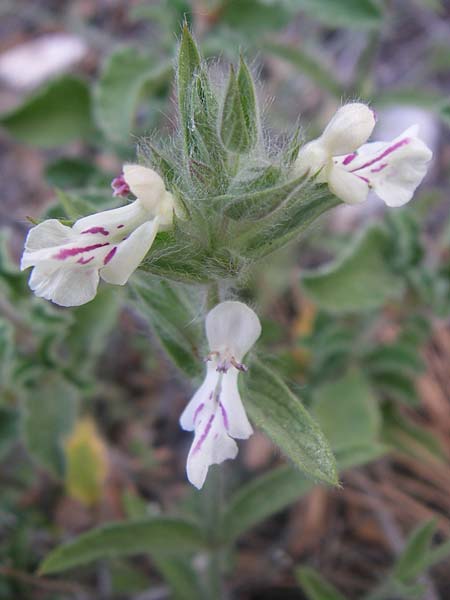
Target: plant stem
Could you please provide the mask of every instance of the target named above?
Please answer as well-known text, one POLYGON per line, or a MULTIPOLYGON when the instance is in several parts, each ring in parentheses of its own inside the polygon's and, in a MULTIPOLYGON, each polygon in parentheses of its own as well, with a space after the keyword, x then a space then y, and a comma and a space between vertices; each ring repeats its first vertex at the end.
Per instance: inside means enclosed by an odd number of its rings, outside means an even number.
POLYGON ((209 471, 207 481, 203 493, 203 504, 205 524, 208 537, 209 547, 207 581, 208 597, 220 600, 223 598, 222 576, 222 551, 219 538, 220 534, 222 513, 223 485, 223 467, 219 466, 213 466, 209 471))

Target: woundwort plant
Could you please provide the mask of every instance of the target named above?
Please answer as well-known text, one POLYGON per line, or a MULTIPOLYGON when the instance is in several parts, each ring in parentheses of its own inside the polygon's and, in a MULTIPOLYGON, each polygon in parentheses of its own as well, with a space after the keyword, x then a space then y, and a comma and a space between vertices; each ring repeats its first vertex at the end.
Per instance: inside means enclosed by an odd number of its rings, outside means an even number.
MULTIPOLYGON (((408 203, 424 176, 432 154, 412 126, 392 142, 367 142, 375 125, 375 114, 367 105, 353 101, 340 107, 319 138, 302 146, 297 132, 276 144, 263 128, 252 74, 242 58, 236 70, 231 66, 227 82, 215 81, 207 64, 202 59, 188 28, 184 27, 177 62, 178 132, 172 140, 143 139, 139 146, 139 164, 125 165, 122 174, 113 181, 113 195, 132 202, 67 223, 52 218, 30 229, 22 259, 22 268, 33 267, 29 283, 35 294, 62 306, 77 306, 93 300, 101 278, 108 284, 124 285, 137 270, 130 284, 133 299, 144 299, 152 325, 174 363, 198 384, 206 360, 206 376, 179 419, 182 428, 195 433, 187 461, 187 477, 194 486, 202 488, 210 466, 237 457, 237 440, 249 438, 253 431, 252 424, 262 428, 287 457, 313 479, 337 485, 338 477, 333 454, 317 423, 266 361, 250 353, 262 332, 257 307, 246 305, 246 287, 259 262, 298 238, 313 221, 342 202, 353 204, 364 201, 372 189, 389 207, 408 203), (201 322, 205 321, 206 346, 201 322)), ((211 501, 217 519, 217 499, 211 501)))

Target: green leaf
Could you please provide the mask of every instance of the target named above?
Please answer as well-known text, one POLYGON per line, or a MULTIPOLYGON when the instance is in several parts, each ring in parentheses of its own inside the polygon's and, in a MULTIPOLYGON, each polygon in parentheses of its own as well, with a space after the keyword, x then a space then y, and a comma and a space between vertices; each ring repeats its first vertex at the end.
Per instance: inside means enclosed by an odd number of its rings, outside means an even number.
POLYGON ((259 360, 253 359, 250 365, 249 373, 240 379, 243 385, 243 398, 251 418, 293 462, 298 467, 312 478, 335 485, 338 483, 335 460, 327 442, 319 427, 305 409, 300 401, 289 389, 280 378, 259 360))
POLYGON ((134 276, 131 283, 131 289, 135 294, 138 301, 138 307, 146 320, 150 323, 164 348, 176 365, 190 377, 194 377, 203 373, 203 366, 200 353, 204 338, 202 329, 196 318, 197 310, 182 286, 164 281, 151 276, 142 274, 134 276))
POLYGON ((341 98, 344 92, 342 85, 336 79, 331 71, 319 60, 304 48, 298 48, 275 42, 268 41, 263 43, 262 49, 288 62, 295 67, 318 85, 322 89, 326 90, 335 96, 341 98))
POLYGON ((400 372, 393 372, 389 370, 380 370, 371 376, 372 382, 375 387, 388 398, 414 406, 420 405, 420 400, 414 382, 408 374, 404 374, 400 372))
POLYGON ((307 595, 309 600, 345 600, 345 597, 333 587, 330 583, 326 581, 313 569, 309 567, 300 567, 295 570, 295 574, 299 584, 300 584, 307 595))
MULTIPOLYGON (((227 542, 231 542, 251 528, 271 515, 282 510, 305 495, 314 487, 315 483, 296 468, 290 465, 283 465, 253 479, 239 489, 232 496, 225 510, 222 523, 222 536, 227 542)), ((381 447, 365 445, 357 448, 353 447, 348 450, 336 452, 339 471, 369 462, 379 457, 382 453, 381 447)))
POLYGON ((382 12, 378 4, 373 0, 292 0, 292 4, 298 9, 302 9, 311 16, 316 18, 330 27, 371 28, 380 26, 382 19, 382 12))
POLYGON ((61 188, 77 188, 86 187, 96 181, 101 175, 97 168, 91 163, 81 159, 68 157, 64 157, 56 160, 47 165, 45 172, 45 177, 47 181, 51 186, 61 188))
POLYGON ((364 355, 364 361, 370 373, 377 373, 381 371, 399 372, 414 375, 418 374, 424 370, 424 363, 417 350, 416 346, 405 344, 407 343, 394 343, 392 344, 381 344, 371 350, 364 355))
POLYGON ((243 219, 257 221, 271 213, 285 201, 304 183, 304 177, 299 177, 286 183, 266 189, 248 192, 243 194, 229 194, 212 198, 211 202, 216 210, 223 213, 228 217, 234 220, 239 221, 243 219))
MULTIPOLYGON (((62 208, 68 219, 72 220, 76 220, 81 217, 91 214, 95 212, 95 207, 89 202, 75 193, 70 193, 62 190, 56 189, 56 194, 59 201, 59 208, 62 208)), ((63 217, 60 213, 59 218, 63 217)))
POLYGON ((268 2, 261 0, 229 0, 222 4, 221 17, 221 23, 225 24, 230 27, 233 31, 239 31, 247 37, 259 37, 262 32, 279 29, 287 24, 292 16, 292 12, 287 5, 287 3, 277 2, 268 2))
POLYGON ((325 212, 338 205, 340 201, 328 191, 327 186, 317 185, 306 181, 297 187, 278 208, 265 217, 250 225, 246 223, 241 226, 241 232, 233 236, 236 247, 243 256, 255 259, 261 258, 279 249, 296 238, 325 212))
POLYGON ((67 333, 67 344, 70 349, 70 357, 74 370, 79 373, 85 369, 93 369, 100 354, 105 348, 108 336, 116 325, 123 298, 122 291, 115 286, 101 285, 94 299, 85 305, 71 309, 74 320, 67 333))
POLYGON ((220 129, 221 139, 225 147, 232 152, 241 153, 239 154, 248 153, 253 147, 257 140, 259 126, 258 121, 256 99, 253 81, 250 72, 241 57, 240 67, 236 77, 233 66, 231 64, 227 89, 225 95, 222 110, 220 129))
POLYGON ((250 148, 250 140, 246 128, 245 119, 241 102, 239 90, 236 77, 233 66, 230 64, 230 70, 227 89, 225 95, 220 128, 221 138, 223 143, 226 148, 233 152, 244 153, 250 148))
POLYGON ((182 34, 179 48, 177 66, 177 80, 178 102, 181 124, 185 140, 186 146, 189 147, 190 139, 190 134, 189 130, 190 124, 190 99, 191 89, 195 74, 198 72, 201 62, 199 51, 186 23, 185 23, 182 30, 182 34))
POLYGON ((257 141, 259 130, 259 118, 255 86, 251 73, 241 54, 240 58, 239 69, 237 75, 237 82, 240 95, 240 99, 245 121, 246 128, 251 144, 254 145, 257 141))
POLYGON ((423 460, 424 454, 429 455, 442 461, 446 460, 444 451, 440 440, 434 435, 433 431, 417 425, 401 412, 399 408, 393 403, 386 403, 383 412, 383 440, 388 444, 399 450, 412 456, 423 460))
POLYGON ((200 529, 195 525, 181 519, 165 517, 152 518, 111 524, 94 529, 59 547, 48 554, 40 568, 40 574, 56 573, 101 559, 127 556, 144 553, 156 553, 157 557, 174 555, 193 552, 205 549, 205 539, 200 529))
POLYGON ((117 143, 125 144, 129 142, 131 134, 136 131, 136 115, 139 101, 143 92, 158 91, 170 80, 172 69, 171 64, 164 62, 156 67, 150 56, 139 53, 135 47, 123 47, 114 51, 108 58, 102 70, 94 95, 94 115, 99 126, 105 137, 117 143))
POLYGON ((231 541, 237 538, 243 533, 272 514, 278 512, 304 495, 314 487, 314 482, 306 477, 296 469, 289 465, 284 465, 254 479, 249 483, 240 488, 232 497, 226 509, 223 520, 222 534, 227 541, 231 541))
POLYGON ((450 540, 447 541, 430 550, 424 560, 423 564, 423 568, 426 569, 431 567, 445 559, 447 559, 450 554, 450 540))
POLYGON ((399 298, 403 290, 403 282, 399 276, 393 273, 386 259, 386 255, 389 249, 389 239, 384 230, 378 227, 371 227, 364 232, 346 251, 343 255, 331 263, 313 272, 304 273, 302 279, 302 285, 305 291, 319 307, 334 313, 343 313, 355 311, 364 311, 380 307, 389 300, 399 298))
POLYGON ((67 75, 54 80, 25 100, 23 104, 0 117, 0 124, 14 137, 22 142, 47 148, 56 146, 87 137, 92 132, 91 109, 91 103, 89 89, 85 82, 72 76, 67 75))
POLYGON ((373 394, 371 386, 361 372, 355 370, 350 372, 336 381, 324 384, 315 389, 313 395, 312 413, 317 419, 324 434, 327 438, 332 448, 336 451, 371 443, 375 443, 378 437, 380 425, 380 416, 376 400, 373 394))
POLYGON ((407 541, 406 545, 395 566, 393 572, 394 577, 405 584, 410 583, 422 573, 426 566, 426 562, 433 536, 436 530, 436 520, 431 520, 418 526, 413 532, 407 541))
POLYGON ((206 600, 206 596, 200 584, 200 578, 188 560, 182 557, 159 557, 155 554, 153 560, 167 583, 171 588, 173 600, 206 600))
POLYGON ((31 457, 51 472, 54 476, 62 478, 64 476, 65 464, 63 445, 65 439, 73 429, 76 417, 79 398, 77 390, 57 373, 50 372, 32 381, 28 388, 24 409, 23 427, 26 445, 31 457))

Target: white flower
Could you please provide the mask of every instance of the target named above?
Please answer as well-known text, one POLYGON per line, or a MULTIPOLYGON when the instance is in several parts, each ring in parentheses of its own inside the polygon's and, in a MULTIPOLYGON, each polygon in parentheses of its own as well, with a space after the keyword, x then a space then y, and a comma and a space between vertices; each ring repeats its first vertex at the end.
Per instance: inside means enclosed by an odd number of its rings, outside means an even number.
POLYGON ((110 284, 124 285, 148 252, 159 229, 172 223, 173 197, 165 189, 163 181, 157 173, 150 169, 134 165, 125 165, 124 170, 124 179, 138 199, 122 207, 97 213, 77 220, 71 228, 54 219, 47 220, 29 230, 21 262, 21 270, 34 266, 29 281, 30 287, 36 295, 62 306, 78 306, 90 301, 95 297, 100 277, 110 284))
POLYGON ((353 204, 365 201, 371 188, 388 206, 397 207, 408 202, 426 174, 427 166, 432 156, 431 150, 418 138, 418 126, 412 126, 391 142, 377 142, 365 144, 375 125, 375 117, 373 111, 366 105, 360 103, 346 104, 337 111, 320 137, 305 145, 299 153, 295 167, 298 174, 317 175, 317 182, 327 182, 330 189, 337 197, 347 203, 353 204))
POLYGON ((210 350, 205 380, 188 404, 180 418, 180 424, 183 429, 189 431, 195 430, 195 436, 187 460, 187 475, 190 482, 199 489, 203 486, 209 466, 237 456, 238 448, 234 439, 247 439, 253 432, 241 400, 238 388, 238 371, 246 371, 246 367, 240 362, 259 337, 261 332, 260 322, 254 311, 244 304, 236 301, 227 301, 218 305, 209 312, 206 319, 206 333, 210 350))

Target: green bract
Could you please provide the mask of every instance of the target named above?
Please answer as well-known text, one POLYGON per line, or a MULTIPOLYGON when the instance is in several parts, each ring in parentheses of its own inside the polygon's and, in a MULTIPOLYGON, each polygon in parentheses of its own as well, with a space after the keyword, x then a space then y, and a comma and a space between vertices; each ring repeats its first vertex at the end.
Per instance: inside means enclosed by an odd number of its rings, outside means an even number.
POLYGON ((169 144, 156 144, 151 140, 144 140, 140 146, 141 157, 164 177, 167 187, 174 194, 177 206, 173 230, 159 234, 141 268, 158 276, 187 283, 206 283, 238 278, 247 273, 252 263, 282 247, 299 236, 302 231, 323 213, 339 203, 326 186, 294 176, 290 168, 299 148, 297 132, 276 149, 261 133, 260 113, 251 72, 241 56, 237 72, 232 67, 224 90, 212 80, 208 66, 203 59, 188 28, 184 26, 178 53, 177 76, 180 133, 169 144))

